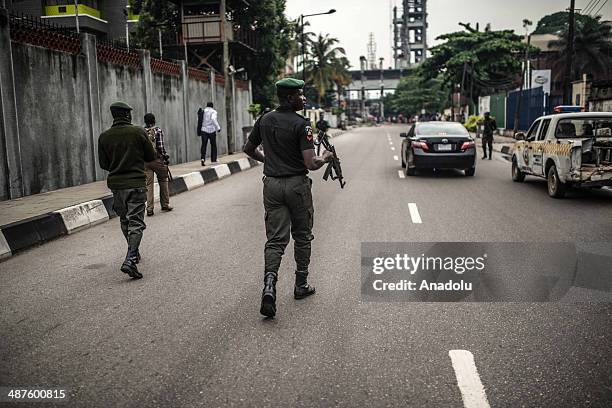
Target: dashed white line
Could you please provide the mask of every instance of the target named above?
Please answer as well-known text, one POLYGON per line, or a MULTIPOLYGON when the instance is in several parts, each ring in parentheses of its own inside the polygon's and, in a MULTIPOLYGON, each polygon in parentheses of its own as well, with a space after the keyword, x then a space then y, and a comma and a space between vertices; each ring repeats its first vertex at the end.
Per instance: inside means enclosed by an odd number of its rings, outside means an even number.
POLYGON ((421 224, 422 222, 416 203, 408 203, 408 206, 411 218, 413 223, 417 224, 421 224))
POLYGON ((400 158, 396 155, 393 156, 393 157, 395 161, 398 161, 399 159, 400 158))
POLYGON ((469 408, 490 408, 484 389, 477 371, 472 353, 466 350, 450 350, 449 353, 455 373, 460 391, 462 396, 464 407, 469 408))
POLYGON ((402 170, 398 170, 398 175, 400 179, 404 179, 405 177, 405 175, 403 171, 402 170))
POLYGON ((395 149, 395 147, 391 146, 391 150, 394 151, 395 149))

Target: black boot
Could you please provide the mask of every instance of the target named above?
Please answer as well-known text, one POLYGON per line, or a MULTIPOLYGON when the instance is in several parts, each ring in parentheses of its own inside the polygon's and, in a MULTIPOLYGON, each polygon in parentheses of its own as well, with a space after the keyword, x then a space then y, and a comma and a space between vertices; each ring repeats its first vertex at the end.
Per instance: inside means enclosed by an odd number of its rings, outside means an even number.
POLYGON ((273 272, 269 272, 265 274, 264 281, 264 286, 262 294, 262 298, 260 312, 263 315, 267 317, 274 317, 276 313, 276 288, 277 274, 273 272))
POLYGON ((294 290, 294 299, 302 299, 315 293, 315 288, 307 283, 308 272, 296 272, 296 276, 294 290))
POLYGON ((139 272, 137 268, 138 250, 129 248, 125 259, 120 269, 123 272, 127 274, 131 277, 135 279, 139 279, 144 276, 139 272))

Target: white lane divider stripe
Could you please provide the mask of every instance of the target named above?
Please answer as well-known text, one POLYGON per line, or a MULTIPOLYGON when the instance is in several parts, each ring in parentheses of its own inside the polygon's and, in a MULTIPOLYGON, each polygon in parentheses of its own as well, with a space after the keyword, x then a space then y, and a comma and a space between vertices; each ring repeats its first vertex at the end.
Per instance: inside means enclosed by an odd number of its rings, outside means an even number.
POLYGON ((405 175, 403 171, 402 170, 398 170, 398 175, 400 179, 404 179, 405 177, 405 175))
POLYGON ((421 224, 422 222, 416 203, 408 203, 408 206, 411 218, 413 223, 417 224, 421 224))
POLYGON ((466 350, 450 350, 449 353, 462 397, 465 408, 490 408, 486 395, 475 365, 473 354, 466 350))
POLYGON ((400 158, 396 155, 393 156, 393 157, 395 161, 398 161, 399 159, 400 158))
POLYGON ((391 150, 394 151, 395 149, 395 147, 391 146, 391 150))

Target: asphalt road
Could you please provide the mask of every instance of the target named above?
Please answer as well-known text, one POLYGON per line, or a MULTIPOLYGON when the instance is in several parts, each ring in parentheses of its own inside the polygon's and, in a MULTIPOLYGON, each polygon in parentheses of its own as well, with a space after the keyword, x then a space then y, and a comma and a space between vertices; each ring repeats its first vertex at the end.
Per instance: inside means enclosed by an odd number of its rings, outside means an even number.
POLYGON ((70 390, 70 402, 59 406, 98 407, 285 406, 373 406, 464 407, 450 350, 469 350, 491 407, 548 407, 609 406, 612 402, 612 306, 608 303, 406 303, 362 302, 360 291, 360 251, 362 242, 487 241, 499 242, 612 241, 612 191, 578 192, 561 201, 547 197, 545 181, 529 179, 523 184, 511 182, 509 163, 500 158, 478 162, 475 177, 464 177, 460 172, 448 171, 401 179, 398 174, 399 127, 361 128, 334 139, 349 184, 342 192, 337 184, 320 180, 322 172, 312 174, 315 205, 315 226, 310 279, 318 293, 304 301, 293 300, 293 250, 289 247, 280 271, 277 319, 265 320, 259 315, 264 243, 261 167, 172 198, 175 211, 150 217, 142 246, 144 280, 132 281, 118 270, 125 250, 117 219, 31 250, 1 263, 0 313, 0 386, 31 387, 62 387, 70 390), (415 203, 423 223, 415 224, 407 203, 415 203))

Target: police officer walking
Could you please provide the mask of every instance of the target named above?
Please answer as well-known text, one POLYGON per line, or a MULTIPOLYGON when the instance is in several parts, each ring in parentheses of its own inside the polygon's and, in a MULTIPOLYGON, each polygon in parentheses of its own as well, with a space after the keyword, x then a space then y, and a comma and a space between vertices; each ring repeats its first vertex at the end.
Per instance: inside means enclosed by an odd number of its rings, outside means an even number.
POLYGON ((294 250, 296 266, 294 292, 295 299, 302 299, 315 293, 315 288, 307 283, 311 251, 312 232, 314 211, 311 190, 312 181, 307 175, 309 170, 317 170, 332 159, 333 155, 326 150, 322 156, 315 156, 313 137, 313 131, 309 120, 296 113, 303 109, 305 101, 303 93, 304 81, 286 77, 275 84, 280 105, 277 109, 264 115, 257 120, 244 148, 245 153, 254 159, 264 163, 263 198, 267 241, 265 247, 264 285, 261 304, 260 313, 268 317, 273 317, 276 313, 276 282, 280 263, 291 234, 294 240, 294 250), (265 154, 257 148, 262 142, 265 154))
POLYGON ((491 161, 492 157, 493 132, 497 129, 497 127, 495 119, 491 118, 489 112, 485 112, 484 116, 484 120, 481 122, 483 126, 483 130, 482 145, 484 153, 482 159, 487 159, 487 145, 489 149, 489 155, 488 157, 491 161))
POLYGON ((140 260, 139 246, 146 226, 144 221, 145 205, 147 189, 145 183, 145 162, 150 162, 156 159, 157 155, 143 128, 132 125, 131 108, 127 103, 118 101, 112 104, 110 110, 114 120, 112 127, 101 134, 98 141, 98 155, 100 167, 108 172, 107 185, 112 192, 114 201, 113 208, 119 217, 122 231, 128 245, 128 251, 120 270, 135 279, 142 278, 142 274, 138 271, 137 265, 140 260))

